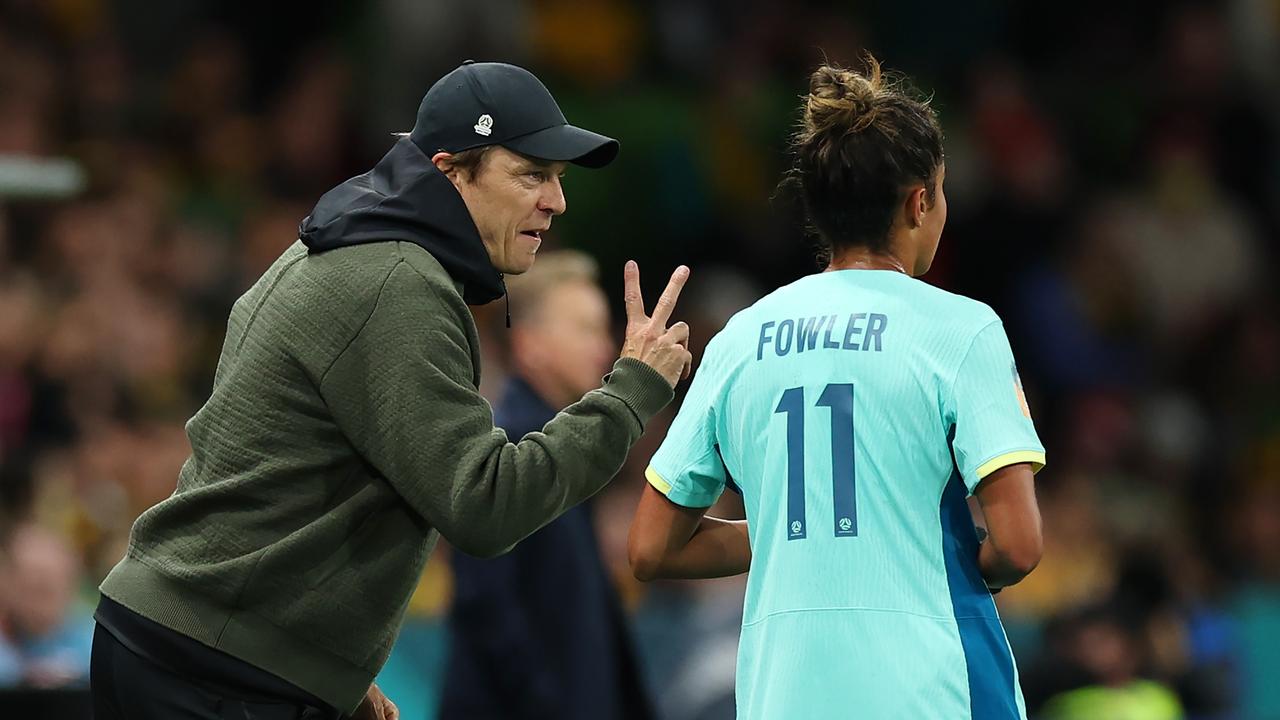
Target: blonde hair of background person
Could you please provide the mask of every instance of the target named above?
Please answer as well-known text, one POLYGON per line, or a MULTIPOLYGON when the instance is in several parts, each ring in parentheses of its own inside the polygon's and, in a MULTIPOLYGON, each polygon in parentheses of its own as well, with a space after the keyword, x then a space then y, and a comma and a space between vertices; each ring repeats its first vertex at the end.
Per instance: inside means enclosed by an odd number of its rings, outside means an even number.
POLYGON ((523 378, 554 408, 562 408, 599 383, 599 378, 616 350, 610 330, 610 317, 607 299, 598 285, 598 267, 594 259, 576 250, 557 250, 542 256, 530 272, 508 280, 508 292, 512 307, 512 326, 509 337, 512 369, 523 378))

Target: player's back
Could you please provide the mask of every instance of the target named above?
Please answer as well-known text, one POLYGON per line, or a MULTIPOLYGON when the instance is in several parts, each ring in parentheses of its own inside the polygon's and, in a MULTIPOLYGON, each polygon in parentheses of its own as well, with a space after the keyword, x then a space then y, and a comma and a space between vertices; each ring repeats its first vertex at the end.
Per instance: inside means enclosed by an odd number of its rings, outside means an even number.
MULTIPOLYGON (((707 405, 704 421, 730 478, 742 489, 753 551, 740 648, 738 691, 739 717, 1018 718, 1025 714, 1008 645, 976 565, 977 541, 965 499, 982 475, 983 464, 1044 460, 1029 419, 1015 409, 1016 421, 981 408, 985 394, 1001 407, 1019 403, 1020 392, 999 318, 986 306, 891 271, 853 270, 812 275, 780 289, 737 315, 709 346, 687 401, 707 405)), ((678 477, 689 472, 663 462, 660 450, 654 469, 678 477)), ((666 442, 681 445, 672 435, 694 435, 677 422, 666 442)))

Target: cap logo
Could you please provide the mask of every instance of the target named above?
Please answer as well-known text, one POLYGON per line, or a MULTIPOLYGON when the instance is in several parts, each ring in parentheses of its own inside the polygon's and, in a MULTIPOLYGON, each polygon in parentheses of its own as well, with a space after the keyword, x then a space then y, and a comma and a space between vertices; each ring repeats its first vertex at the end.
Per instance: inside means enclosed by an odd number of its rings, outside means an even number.
POLYGON ((482 114, 479 117, 477 122, 474 127, 475 132, 480 135, 486 137, 490 135, 492 131, 493 119, 489 114, 482 114))

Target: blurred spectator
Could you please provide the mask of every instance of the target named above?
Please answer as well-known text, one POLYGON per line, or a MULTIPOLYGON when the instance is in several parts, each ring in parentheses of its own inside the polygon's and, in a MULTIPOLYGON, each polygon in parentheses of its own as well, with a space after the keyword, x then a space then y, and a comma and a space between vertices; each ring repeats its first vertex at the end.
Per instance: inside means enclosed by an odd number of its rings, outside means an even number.
POLYGON ((1139 195, 1116 202, 1104 221, 1113 228, 1108 236, 1116 243, 1115 250, 1128 261, 1126 267, 1139 270, 1128 274, 1144 304, 1145 318, 1160 350, 1188 347, 1200 339, 1224 310, 1250 298, 1259 280, 1260 252, 1253 230, 1237 206, 1225 199, 1211 178, 1208 153, 1202 137, 1167 134, 1153 140, 1150 183, 1139 195))
MULTIPOLYGON (((1097 720, 1104 717, 1119 720, 1179 720, 1185 716, 1176 695, 1167 687, 1141 677, 1142 658, 1138 639, 1120 618, 1103 610, 1089 610, 1072 619, 1059 631, 1063 633, 1064 661, 1086 678, 1084 686, 1067 690, 1050 698, 1038 715, 1045 720, 1097 720)), ((1073 670, 1062 668, 1057 671, 1065 676, 1073 670)))
POLYGON ((1240 577, 1230 598, 1229 610, 1238 628, 1237 633, 1240 640, 1237 660, 1242 667, 1240 693, 1242 716, 1262 718, 1280 717, 1280 684, 1276 683, 1276 668, 1280 666, 1280 482, 1280 474, 1276 473, 1277 446, 1274 434, 1268 446, 1261 450, 1270 464, 1254 466, 1266 473, 1258 475, 1231 500, 1223 517, 1233 554, 1238 558, 1240 577))
MULTIPOLYGON (((643 719, 653 716, 626 620, 610 576, 601 561, 588 504, 570 510, 501 557, 482 561, 457 552, 452 555, 455 594, 449 617, 450 651, 440 713, 442 719, 522 718, 643 719)), ((494 420, 514 440, 541 429, 558 411, 597 386, 617 353, 609 333, 608 302, 597 286, 597 267, 589 257, 570 250, 542 254, 531 271, 507 281, 513 319, 510 336, 512 372, 495 408, 494 420)))
POLYGON ((27 524, 15 528, 0 547, 0 688, 20 686, 47 688, 87 685, 93 629, 91 614, 75 602, 81 567, 71 548, 56 535, 38 526, 27 524))

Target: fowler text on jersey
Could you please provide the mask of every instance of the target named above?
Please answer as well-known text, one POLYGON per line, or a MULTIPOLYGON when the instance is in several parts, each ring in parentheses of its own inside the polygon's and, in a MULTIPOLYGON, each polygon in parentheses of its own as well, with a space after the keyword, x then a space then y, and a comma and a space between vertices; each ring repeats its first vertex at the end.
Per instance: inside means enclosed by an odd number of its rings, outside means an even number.
POLYGON ((757 361, 763 359, 766 346, 772 346, 773 352, 781 358, 794 351, 798 353, 819 350, 882 351, 882 336, 888 324, 887 316, 879 313, 852 313, 841 323, 839 315, 826 315, 766 322, 761 325, 757 353, 757 361), (843 325, 838 331, 837 324, 843 325))

